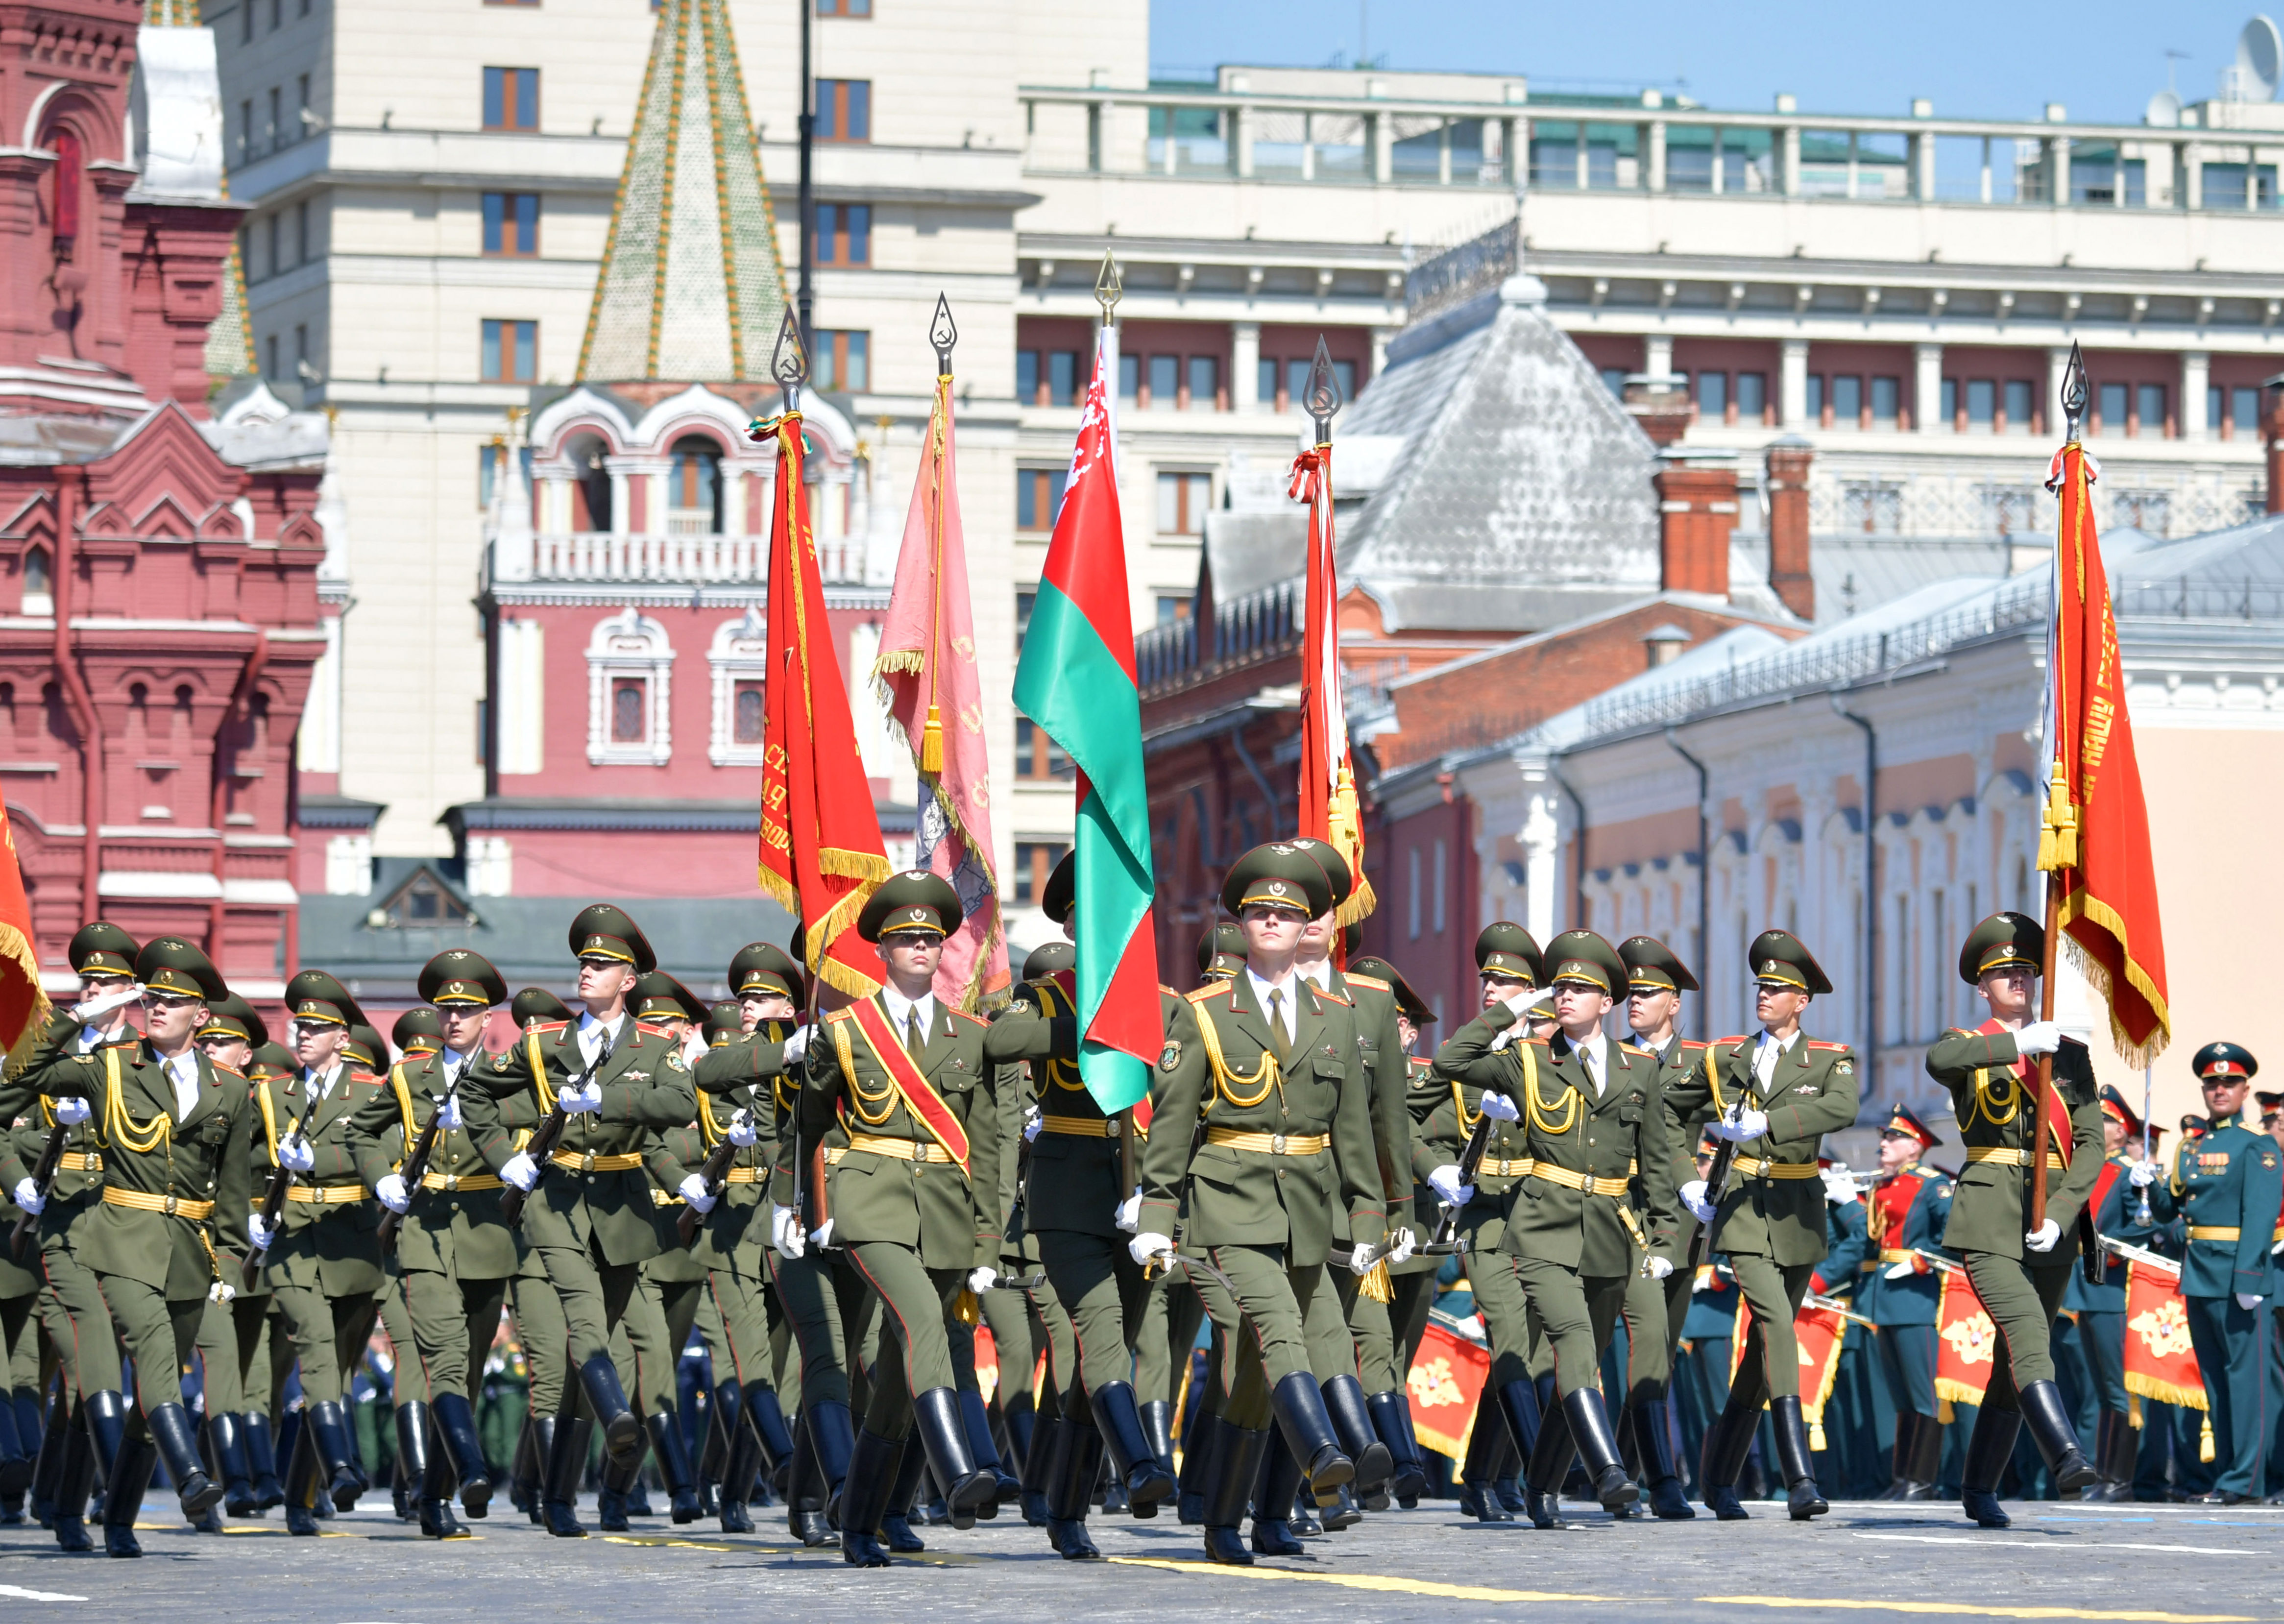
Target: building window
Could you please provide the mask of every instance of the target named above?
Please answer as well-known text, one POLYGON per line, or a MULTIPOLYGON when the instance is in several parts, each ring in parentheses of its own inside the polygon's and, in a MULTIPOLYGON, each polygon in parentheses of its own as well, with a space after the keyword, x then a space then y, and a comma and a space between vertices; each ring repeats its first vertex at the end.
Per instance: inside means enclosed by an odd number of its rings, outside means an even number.
POLYGON ((282 110, 282 90, 272 86, 268 92, 268 129, 266 133, 268 144, 273 151, 284 142, 282 110))
POLYGON ((1220 386, 1220 363, 1217 356, 1188 356, 1184 395, 1179 403, 1184 410, 1226 410, 1227 402, 1220 386))
POLYGON ((871 82, 859 80, 818 80, 815 82, 816 105, 814 132, 817 141, 840 143, 864 143, 871 141, 871 82))
POLYGON ((1210 476, 1203 473, 1178 473, 1161 472, 1158 476, 1158 531, 1162 535, 1201 535, 1210 488, 1210 476))
POLYGON ((1700 418, 1710 422, 1725 422, 1730 420, 1729 411, 1728 373, 1718 371, 1701 371, 1697 375, 1695 395, 1697 412, 1700 418))
POLYGON ((1041 407, 1076 405, 1076 379, 1080 373, 1081 356, 1077 352, 1027 350, 1017 352, 1017 398, 1019 402, 1041 407))
POLYGON ((1842 488, 1844 529, 1863 534, 1896 535, 1901 531, 1902 494, 1901 485, 1874 481, 1844 484, 1842 488))
POLYGON ((51 557, 45 547, 34 545, 25 553, 22 569, 22 613, 27 616, 46 616, 53 613, 51 557))
POLYGON ((1137 402, 1144 409, 1156 408, 1172 410, 1178 405, 1180 358, 1173 355, 1152 355, 1148 361, 1148 393, 1137 402))
POLYGON ((1018 530, 1028 532, 1051 533, 1055 524, 1068 477, 1067 469, 1024 469, 1017 470, 1018 530))
POLYGON ((465 925, 471 922, 469 910, 438 880, 432 871, 424 867, 414 873, 376 912, 387 926, 394 928, 432 928, 442 925, 465 925))
POLYGON ((1447 904, 1448 885, 1446 841, 1439 838, 1435 843, 1433 853, 1433 932, 1438 935, 1444 933, 1447 926, 1447 904))
POLYGON ((663 625, 630 608, 598 622, 586 650, 590 674, 589 759, 591 764, 663 765, 670 759, 670 674, 675 654, 663 625))
POLYGON ((534 257, 538 252, 539 195, 533 193, 488 192, 482 195, 483 232, 483 254, 497 257, 534 257))
MULTIPOLYGON (((241 100, 238 144, 239 157, 242 163, 251 156, 254 140, 254 101, 250 98, 241 100)), ((250 4, 246 12, 250 25, 251 11, 250 4)))
POLYGON ((1036 605, 1036 595, 1035 591, 1019 590, 1015 595, 1014 652, 1020 657, 1029 622, 1036 605))
POLYGON ((485 319, 481 323, 481 381, 528 384, 536 381, 536 321, 485 319))
POLYGON ((486 67, 482 69, 483 129, 489 131, 536 131, 539 127, 539 70, 536 68, 486 67))
POLYGON ((835 17, 869 19, 872 14, 872 0, 816 0, 816 14, 820 17, 835 17))
POLYGON ((765 728, 764 693, 761 682, 744 682, 735 684, 733 699, 733 741, 739 746, 759 746, 763 742, 765 728))
POLYGON ((767 639, 765 621, 759 606, 749 606, 740 619, 724 622, 714 632, 708 652, 712 717, 709 758, 715 766, 761 766, 766 721, 767 639))
POLYGON ((1767 405, 1766 375, 1759 372, 1740 372, 1736 378, 1733 419, 1751 424, 1764 422, 1767 405))
POLYGON ((2104 383, 2098 386, 2093 420, 2087 426, 2089 433, 2124 434, 2128 431, 2130 386, 2121 383, 2104 383))
POLYGON ((295 257, 296 265, 307 264, 311 260, 309 201, 303 200, 296 203, 294 215, 295 257))
POLYGON ((869 390, 869 332, 857 331, 820 330, 815 333, 816 363, 815 388, 828 392, 863 393, 869 390))
POLYGON ((816 206, 815 260, 818 265, 842 267, 866 267, 870 265, 870 206, 859 204, 824 205, 816 206))
POLYGON ((667 484, 667 530, 669 535, 700 535, 722 534, 722 450, 715 441, 701 435, 684 435, 671 446, 667 484))
POLYGON ((1157 624, 1164 626, 1190 619, 1193 599, 1190 594, 1159 594, 1155 601, 1157 624))
POLYGON ((1422 933, 1423 907, 1422 868, 1420 849, 1414 846, 1407 852, 1407 866, 1408 935, 1411 940, 1417 941, 1422 933))
POLYGON ((1068 777, 1070 770, 1069 759, 1044 730, 1019 713, 1015 720, 1017 777, 1029 781, 1047 781, 1068 777))
POLYGON ((1900 379, 1894 377, 1873 377, 1871 381, 1870 418, 1873 428, 1893 432, 1900 426, 1900 379))
POLYGON ((2145 383, 2136 386, 2134 416, 2128 431, 2139 436, 2159 438, 2170 437, 2167 406, 2169 390, 2163 383, 2145 383))
POLYGON ((1013 877, 1013 900, 1018 907, 1037 906, 1052 871, 1069 849, 1067 844, 1053 842, 1018 842, 1015 847, 1015 862, 1013 877))
POLYGON ((286 140, 297 142, 309 135, 312 121, 309 105, 310 75, 304 74, 297 77, 297 109, 295 121, 286 140))

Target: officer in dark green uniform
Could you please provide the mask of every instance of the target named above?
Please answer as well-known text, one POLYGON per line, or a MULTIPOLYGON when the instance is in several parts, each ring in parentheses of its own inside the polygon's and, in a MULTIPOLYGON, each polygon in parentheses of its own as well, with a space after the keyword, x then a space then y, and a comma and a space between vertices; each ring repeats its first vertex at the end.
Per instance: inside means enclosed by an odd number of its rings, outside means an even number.
POLYGON ((941 876, 911 870, 884 881, 859 915, 859 935, 880 947, 886 985, 798 1036, 802 1058, 810 1042, 825 1046, 803 1084, 801 1128, 804 1143, 818 1144, 844 1108, 848 1114, 848 1150, 826 1178, 833 1238, 880 1300, 897 1354, 884 1351, 840 1501, 843 1558, 856 1566, 887 1565, 877 1532, 894 1499, 899 1466, 915 1431, 956 1526, 963 1526, 998 1495, 997 1473, 981 1466, 968 1435, 946 1320, 962 1290, 987 1291, 995 1279, 999 1250, 997 1105, 984 1044, 987 1024, 936 999, 932 984, 945 936, 963 917, 958 894, 941 876))
POLYGON ((644 1452, 645 1422, 630 1409, 611 1355, 611 1332, 624 1321, 633 1342, 638 1395, 663 1467, 684 1457, 676 1405, 676 1350, 654 1340, 649 1317, 629 1312, 639 1285, 640 1267, 659 1247, 645 1158, 653 1132, 690 1121, 695 1111, 695 1089, 677 1046, 637 1022, 628 1006, 636 977, 655 967, 655 956, 636 922, 614 905, 594 903, 575 917, 567 941, 579 963, 578 995, 584 1007, 575 1023, 533 1027, 517 1046, 474 1069, 462 1110, 481 1156, 508 1183, 530 1195, 520 1214, 527 1242, 537 1252, 565 1315, 568 1362, 578 1370, 578 1386, 565 1383, 542 1506, 551 1534, 583 1537, 575 1510, 581 1457, 576 1428, 567 1424, 580 1393, 605 1435, 606 1455, 622 1468, 644 1452), (565 1126, 544 1165, 514 1144, 515 1113, 534 1113, 538 1124, 559 1109, 565 1126))
MULTIPOLYGON (((1310 1364, 1304 1333, 1307 1303, 1326 1283, 1333 1201, 1347 1206, 1355 1255, 1369 1253, 1385 1230, 1366 1074, 1351 1005, 1295 972, 1301 928, 1330 908, 1330 886, 1320 866, 1296 846, 1258 847, 1232 864, 1223 890, 1223 905, 1240 918, 1249 949, 1247 971, 1225 985, 1201 988, 1182 1000, 1162 1053, 1137 1235, 1129 1248, 1138 1262, 1175 1259, 1175 1223, 1186 1194, 1187 1210, 1185 1261, 1224 1337, 1233 1339, 1235 1370, 1214 1442, 1220 1459, 1207 1468, 1206 1547, 1215 1561, 1250 1564, 1236 1529, 1266 1451, 1272 1413, 1292 1459, 1322 1503, 1354 1477, 1355 1464, 1338 1442, 1310 1364), (1205 1132, 1195 1153, 1181 1125, 1202 1120, 1205 1132)), ((1283 1522, 1299 1483, 1263 1481, 1255 1522, 1283 1522)))
POLYGON ((401 1013, 393 1025, 390 1035, 391 1043, 403 1059, 435 1054, 444 1046, 443 1026, 438 1012, 434 1009, 415 1006, 401 1013))
POLYGON ((2131 1175, 2150 1190, 2153 1210, 2163 1221, 2180 1220, 2188 1238, 2180 1284, 2201 1370, 2210 1399, 2218 1472, 2203 1503, 2230 1505, 2258 1501, 2264 1495, 2267 1420, 2264 1406, 2267 1337, 2273 1333, 2264 1304, 2275 1294, 2272 1247, 2284 1192, 2284 1151, 2243 1113, 2257 1060, 2241 1045, 2220 1041, 2202 1047, 2191 1062, 2203 1094, 2207 1125, 2198 1137, 2179 1146, 2166 1177, 2145 1163, 2131 1175))
MULTIPOLYGON (((1677 1467, 1669 1401, 1673 1358, 1692 1296, 1690 1272, 1678 1267, 1661 1280, 1639 1272, 1627 1284, 1624 1304, 1628 1346, 1626 1409, 1617 1426, 1622 1455, 1639 1475, 1654 1514, 1663 1520, 1693 1519, 1677 1467)), ((1631 1043, 1656 1057, 1674 1189, 1695 1177, 1692 1152, 1713 1112, 1703 1066, 1707 1044, 1679 1035, 1682 994, 1701 990, 1692 972, 1659 938, 1639 934, 1618 943, 1617 951, 1627 970, 1627 1015, 1631 1043)), ((1677 1259, 1685 1257, 1697 1222, 1677 1206, 1677 1259)))
POLYGON ((1573 929, 1546 945, 1560 1031, 1543 1050, 1536 1042, 1512 1042, 1494 1054, 1490 1046, 1517 1018, 1511 1005, 1488 1010, 1446 1043, 1438 1067, 1486 1089, 1478 1108, 1521 1129, 1528 1167, 1499 1242, 1554 1349, 1560 1412, 1545 1418, 1529 1460, 1525 1501, 1537 1526, 1555 1526, 1555 1499, 1575 1449, 1583 1455, 1598 1498, 1613 1512, 1636 1499, 1600 1388, 1599 1367, 1631 1278, 1642 1271, 1660 1280, 1674 1269, 1675 1185, 1655 1056, 1607 1039, 1600 1027, 1628 974, 1615 949, 1593 932, 1573 929))
MULTIPOLYGON (((556 1417, 568 1378, 567 1330, 561 1306, 536 1250, 519 1225, 515 1231, 519 1253, 517 1273, 510 1284, 509 1306, 528 1370, 527 1409, 510 1469, 510 1500, 536 1526, 544 1524, 542 1481, 556 1433, 556 1417)), ((571 1022, 572 1012, 555 994, 539 987, 527 987, 513 994, 508 1007, 520 1034, 571 1022)), ((520 1149, 529 1136, 531 1109, 522 1109, 512 1143, 520 1149)), ((583 1412, 573 1425, 591 1437, 592 1419, 583 1412)), ((571 1447, 578 1461, 587 1459, 587 1441, 575 1440, 571 1447)))
POLYGON ((17 1206, 37 1216, 41 1269, 46 1282, 38 1311, 62 1362, 64 1390, 52 1425, 59 1430, 62 1456, 49 1522, 59 1547, 72 1552, 92 1548, 83 1520, 89 1493, 98 1472, 108 1480, 126 1420, 119 1341, 78 1236, 98 1206, 104 1180, 98 1128, 90 1120, 91 1104, 102 1089, 105 1049, 135 1051, 142 1036, 128 1018, 142 990, 134 979, 138 944, 116 925, 97 920, 74 933, 68 957, 82 983, 80 1002, 68 1011, 57 1010, 21 1067, 0 1084, 0 1124, 29 1119, 20 1140, 8 1144, 0 1171, 17 1206), (43 1192, 30 1178, 49 1137, 59 1125, 66 1129, 63 1152, 50 1187, 43 1192))
MULTIPOLYGON (((228 1301, 211 1297, 203 1314, 197 1344, 204 1410, 202 1427, 208 1462, 226 1489, 223 1506, 208 1511, 201 1531, 221 1532, 223 1511, 236 1518, 255 1516, 263 1508, 245 1421, 245 1385, 262 1341, 270 1294, 259 1285, 247 1290, 240 1269, 241 1259, 217 1253, 220 1277, 233 1288, 228 1301)), ((198 1046, 220 1070, 248 1076, 256 1050, 269 1041, 266 1022, 234 991, 210 1004, 208 1018, 197 1035, 198 1046)), ((274 1488, 275 1469, 265 1447, 261 1455, 274 1488)))
POLYGON ((435 1027, 434 1049, 411 1050, 388 1074, 389 1087, 362 1098, 351 1125, 361 1176, 383 1206, 402 1216, 392 1292, 398 1296, 426 1380, 427 1400, 399 1402, 396 1416, 400 1449, 409 1464, 422 1463, 418 1519, 424 1535, 460 1538, 465 1531, 452 1515, 449 1495, 457 1477, 463 1508, 473 1519, 486 1517, 492 1487, 472 1403, 520 1258, 516 1239, 498 1209, 503 1183, 485 1163, 467 1133, 462 1103, 476 1068, 489 1063, 481 1036, 490 1009, 508 999, 504 980, 483 955, 458 948, 434 956, 418 973, 418 995, 434 1008, 407 1014, 424 1014, 435 1027), (408 1185, 402 1164, 433 1121, 437 1133, 417 1188, 408 1185))
POLYGON ((1783 930, 1769 930, 1755 940, 1748 957, 1757 984, 1758 1036, 1723 1038, 1710 1047, 1709 1085, 1716 1112, 1709 1131, 1738 1147, 1717 1204, 1696 1179, 1683 1186, 1682 1203, 1713 1228, 1709 1246, 1726 1254, 1749 1309, 1749 1322, 1726 1407, 1707 1436, 1700 1475, 1707 1501, 1724 1521, 1748 1516, 1733 1491, 1765 1401, 1772 1417, 1790 1517, 1803 1521, 1828 1511, 1814 1478, 1800 1400, 1795 1318, 1816 1266, 1827 1256, 1824 1186, 1818 1161, 1823 1136, 1853 1125, 1861 1097, 1855 1058, 1848 1046, 1808 1039, 1801 1023, 1811 998, 1833 988, 1806 947, 1783 930))
POLYGON ((1953 1198, 1952 1181, 1920 1158, 1944 1141, 1906 1105, 1895 1104, 1881 1136, 1881 1180, 1870 1192, 1866 1217, 1867 1256, 1861 1268, 1856 1309, 1876 1326, 1880 1358, 1897 1418, 1889 1486, 1880 1498, 1917 1501, 1932 1497, 1939 1468, 1943 1428, 1934 1383, 1940 1277, 1923 1253, 1940 1246, 1953 1198))
POLYGON ((1962 1481, 1962 1503, 1969 1517, 1984 1527, 2009 1526, 1994 1492, 2024 1419, 2061 1494, 2067 1495, 2098 1479, 2079 1447, 2056 1380, 2049 1336, 2079 1249, 2078 1219, 2103 1162, 2103 1133, 2090 1058, 2084 1044, 2063 1039, 2054 1024, 2032 1019, 2045 934, 2039 924, 2020 914, 2004 911, 1978 924, 1961 950, 1960 974, 1978 987, 1991 1017, 1973 1031, 1953 1027, 1927 1050, 1925 1067, 1952 1095, 1967 1163, 1956 1184, 1944 1244, 1959 1253, 2002 1342, 1969 1442, 1962 1481), (2048 1144, 2032 1144, 2034 1056, 2051 1053, 2056 1100, 2047 1115, 2048 1144), (2031 1156, 2043 1152, 2049 1171, 2045 1222, 2031 1224, 2031 1156))

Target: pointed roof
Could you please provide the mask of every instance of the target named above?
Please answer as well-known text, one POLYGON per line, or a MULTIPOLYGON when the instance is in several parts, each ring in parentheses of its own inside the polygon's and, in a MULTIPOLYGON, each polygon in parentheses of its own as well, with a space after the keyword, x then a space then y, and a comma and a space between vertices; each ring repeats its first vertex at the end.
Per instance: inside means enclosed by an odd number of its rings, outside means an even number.
POLYGON ((663 0, 580 357, 581 380, 731 381, 763 378, 787 295, 770 196, 763 174, 724 0, 663 0))

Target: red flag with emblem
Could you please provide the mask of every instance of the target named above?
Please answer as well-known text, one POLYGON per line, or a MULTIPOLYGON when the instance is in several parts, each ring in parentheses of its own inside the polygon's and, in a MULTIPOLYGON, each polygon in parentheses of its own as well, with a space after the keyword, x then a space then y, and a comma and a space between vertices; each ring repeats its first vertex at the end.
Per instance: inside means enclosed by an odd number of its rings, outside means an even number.
POLYGON ((1408 1399, 1416 1434, 1422 1445, 1457 1461, 1465 1456, 1479 1398, 1487 1379, 1490 1359, 1489 1349, 1431 1320, 1422 1335, 1407 1377, 1408 1399))
POLYGON ((1945 1271, 1940 1293, 1936 1324, 1937 1356, 1935 1386, 1939 1398, 1949 1402, 1980 1406, 1990 1380, 1998 1344, 1996 1327, 1963 1268, 1945 1271))
POLYGON ((42 987, 29 908, 10 821, 4 806, 0 806, 0 1049, 12 1050, 43 1020, 50 1003, 42 987))
POLYGON ((2142 1397, 2199 1410, 2207 1409, 2207 1397, 2190 1331, 2178 1272, 2160 1269, 2136 1260, 2128 1264, 2124 1381, 2128 1391, 2142 1397))

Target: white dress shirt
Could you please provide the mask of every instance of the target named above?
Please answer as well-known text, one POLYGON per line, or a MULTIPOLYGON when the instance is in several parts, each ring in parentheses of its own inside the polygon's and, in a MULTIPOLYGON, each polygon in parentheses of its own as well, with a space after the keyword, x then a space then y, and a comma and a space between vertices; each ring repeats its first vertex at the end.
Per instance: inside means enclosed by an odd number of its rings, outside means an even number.
POLYGON ((172 1083, 176 1096, 175 1117, 177 1123, 184 1122, 199 1103, 199 1083, 198 1050, 191 1046, 178 1055, 163 1059, 162 1064, 172 1083))
POLYGON ((1760 1091, 1764 1098, 1772 1089, 1772 1081, 1776 1066, 1780 1058, 1790 1050, 1802 1035, 1797 1028, 1787 1039, 1777 1040, 1764 1029, 1759 1036, 1752 1068, 1760 1091))
POLYGON ((1296 973, 1313 981, 1319 988, 1329 991, 1332 966, 1330 959, 1323 959, 1303 965, 1296 964, 1296 973))
POLYGON ((900 1040, 907 1037, 911 1019, 917 1016, 924 1042, 933 1031, 936 1003, 931 990, 918 999, 908 999, 891 984, 883 984, 880 995, 894 1031, 900 1040))
POLYGON ((599 1020, 588 1011, 583 1011, 579 1018, 577 1032, 583 1060, 588 1067, 593 1066, 606 1042, 614 1046, 628 1019, 623 1008, 618 1016, 608 1021, 599 1020))
POLYGON ((1279 1009, 1288 1043, 1297 1041, 1297 1003, 1300 994, 1300 974, 1291 974, 1281 983, 1271 983, 1261 977, 1248 966, 1246 972, 1257 1006, 1266 1018, 1271 1009, 1271 997, 1273 992, 1279 999, 1279 1009))
POLYGON ((1589 1037, 1573 1045, 1580 1055, 1599 1098, 1607 1091, 1607 1074, 1608 1060, 1607 1035, 1598 1028, 1589 1037))
POLYGON ((447 1046, 440 1050, 439 1057, 448 1088, 458 1077, 468 1061, 468 1057, 457 1052, 447 1046))
POLYGON ((307 1096, 311 1108, 326 1097, 335 1079, 341 1075, 345 1068, 342 1061, 337 1058, 331 1067, 323 1074, 315 1074, 305 1068, 303 1074, 307 1096))

